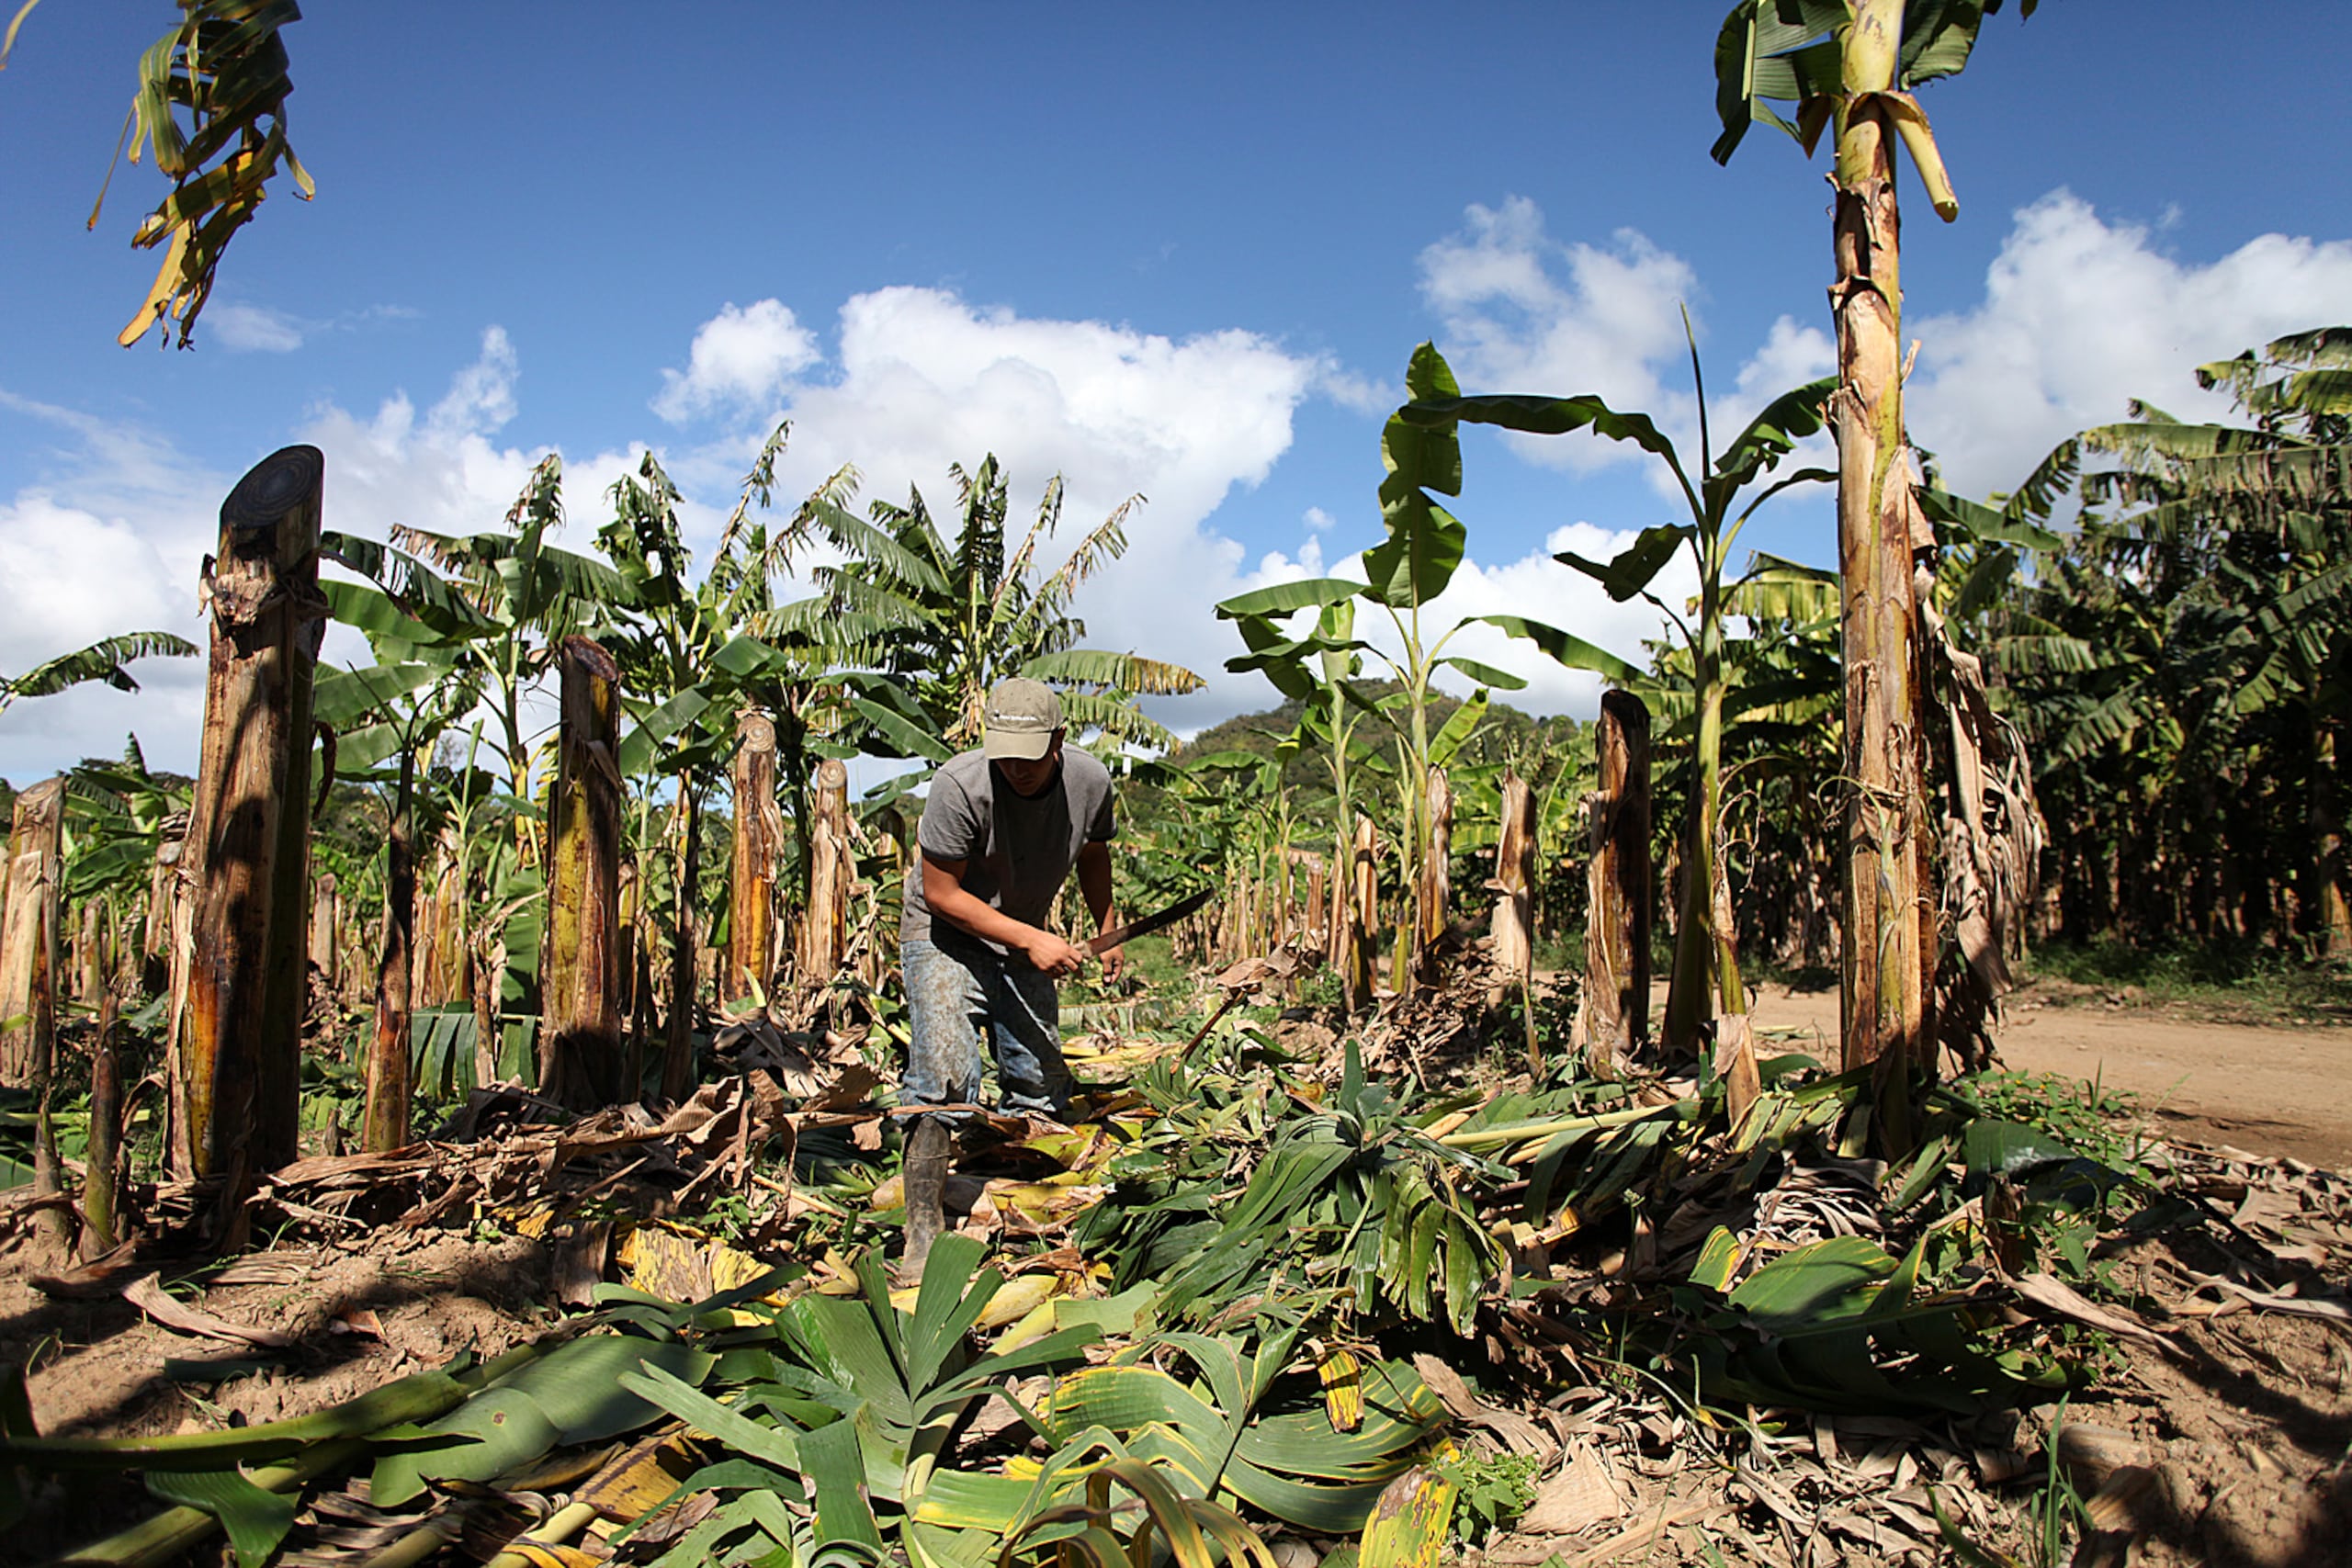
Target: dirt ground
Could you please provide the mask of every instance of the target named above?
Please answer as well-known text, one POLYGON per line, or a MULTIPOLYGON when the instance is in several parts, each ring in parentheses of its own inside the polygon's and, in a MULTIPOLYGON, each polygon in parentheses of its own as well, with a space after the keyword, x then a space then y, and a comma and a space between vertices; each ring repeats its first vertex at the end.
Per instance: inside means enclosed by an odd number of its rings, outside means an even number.
MULTIPOLYGON (((2100 1256, 2135 1307, 2098 1388, 2060 1409, 1928 1427, 1838 1418, 1794 1429, 1724 1476, 1632 1456, 1641 1496, 1616 1523, 1568 1536, 1507 1536, 1482 1556, 1497 1568, 1565 1562, 1918 1565, 1941 1560, 1925 1487, 1942 1471, 1949 1498, 2027 1517, 2053 1422, 2066 1428, 2057 1449, 2103 1528, 2075 1562, 2173 1568, 2197 1563, 2297 1568, 2352 1559, 2352 1312, 2344 1307, 2344 1259, 2352 1249, 2352 1191, 2334 1172, 2352 1164, 2352 1029, 2211 1025, 2124 1001, 2030 989, 2015 999, 1998 1045, 2009 1067, 2089 1079, 2134 1096, 2154 1135, 2290 1157, 2290 1162, 2181 1148, 2181 1190, 2227 1221, 2228 1247, 2211 1228, 2115 1237, 2100 1256), (1885 1522, 1861 1504, 1884 1492, 1911 1530, 1881 1540, 1885 1522)), ((164 1327, 109 1289, 60 1293, 28 1278, 55 1267, 21 1235, 0 1249, 0 1355, 27 1367, 38 1429, 53 1436, 200 1430, 315 1409, 470 1349, 492 1356, 558 1320, 548 1248, 523 1237, 455 1226, 303 1244, 294 1238, 218 1271, 165 1267, 175 1297, 228 1323, 277 1331, 294 1343, 279 1354, 164 1327)), ((133 1514, 156 1506, 129 1482, 69 1499, 49 1482, 0 1561, 37 1561, 96 1533, 92 1506, 133 1514)), ((1768 987, 1758 999, 1758 1023, 1783 1043, 1834 1059, 1837 996, 1768 987)))
MULTIPOLYGON (((1995 1037, 2002 1064, 2015 1070, 2097 1081, 2106 1090, 2130 1093, 2156 1133, 2297 1159, 2335 1170, 2352 1169, 2352 1027, 2256 1027, 2189 1021, 2124 999, 2117 1003, 2094 993, 2034 983, 2014 995, 1995 1037)), ((1802 1047, 1835 1060, 1838 1003, 1836 991, 1792 991, 1770 984, 1756 998, 1755 1015, 1759 1029, 1794 1031, 1802 1047)))

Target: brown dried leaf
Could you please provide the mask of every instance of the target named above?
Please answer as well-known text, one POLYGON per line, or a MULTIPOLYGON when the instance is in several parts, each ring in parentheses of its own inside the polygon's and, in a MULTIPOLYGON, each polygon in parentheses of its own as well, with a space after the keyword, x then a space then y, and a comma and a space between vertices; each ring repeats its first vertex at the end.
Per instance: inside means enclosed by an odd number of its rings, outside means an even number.
POLYGON ((203 1310, 183 1304, 164 1292, 157 1274, 150 1273, 122 1288, 121 1295, 162 1325, 185 1334, 245 1343, 266 1348, 288 1348, 296 1343, 295 1337, 278 1331, 234 1324, 203 1310))

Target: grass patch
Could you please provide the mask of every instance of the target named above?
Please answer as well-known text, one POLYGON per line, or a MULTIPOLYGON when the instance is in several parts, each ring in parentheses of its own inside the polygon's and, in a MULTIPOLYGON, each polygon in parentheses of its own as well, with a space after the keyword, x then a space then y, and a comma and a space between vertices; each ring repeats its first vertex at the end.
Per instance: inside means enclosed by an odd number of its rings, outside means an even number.
POLYGON ((2257 943, 2240 942, 2147 947, 2109 940, 2083 944, 2056 944, 2034 950, 2023 968, 2024 977, 2058 983, 2048 1000, 2120 1003, 2165 1009, 2220 1021, 2259 1024, 2352 1022, 2352 969, 2341 961, 2310 960, 2257 943), (2071 987, 2090 993, 2076 998, 2063 994, 2071 987))

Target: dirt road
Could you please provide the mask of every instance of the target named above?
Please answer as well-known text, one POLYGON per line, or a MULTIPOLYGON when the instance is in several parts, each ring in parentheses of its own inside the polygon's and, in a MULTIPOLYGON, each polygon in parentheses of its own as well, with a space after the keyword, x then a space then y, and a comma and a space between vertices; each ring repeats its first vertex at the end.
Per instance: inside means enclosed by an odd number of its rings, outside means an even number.
MULTIPOLYGON (((2194 1021, 2143 1007, 2038 1006, 2029 991, 1996 1034, 2002 1062, 2011 1069, 2097 1080, 2107 1089, 2131 1092, 2143 1113, 2184 1135, 2267 1155, 2284 1155, 2334 1169, 2352 1169, 2352 1029, 2341 1027, 2256 1027, 2194 1021)), ((1812 1043, 1801 1047, 1835 1061, 1838 998, 1834 991, 1793 992, 1768 985, 1757 998, 1755 1012, 1758 1028, 1809 1031, 1812 1043)))

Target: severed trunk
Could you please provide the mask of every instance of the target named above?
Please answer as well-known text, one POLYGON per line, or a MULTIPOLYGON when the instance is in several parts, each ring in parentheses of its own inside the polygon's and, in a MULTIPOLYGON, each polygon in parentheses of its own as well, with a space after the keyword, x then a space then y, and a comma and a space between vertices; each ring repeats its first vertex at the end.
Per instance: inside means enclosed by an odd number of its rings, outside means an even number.
POLYGON ((62 876, 62 779, 51 779, 18 793, 14 803, 5 916, 0 918, 0 1081, 15 1087, 36 1087, 46 1078, 54 1031, 55 974, 59 960, 60 891, 62 876))
MULTIPOLYGON (((42 1197, 62 1190, 50 1104, 61 961, 60 923, 63 874, 62 834, 63 781, 53 777, 23 792, 15 800, 5 921, 0 921, 0 1076, 32 1091, 34 1110, 34 1191, 42 1197)), ((72 1225, 65 1213, 54 1207, 42 1211, 41 1227, 61 1251, 72 1244, 72 1225)))
POLYGON ((1360 814, 1355 818, 1352 843, 1348 846, 1344 863, 1350 868, 1345 886, 1346 897, 1334 906, 1346 921, 1346 953, 1341 974, 1346 1004, 1351 1011, 1368 1006, 1374 998, 1374 965, 1376 962, 1378 833, 1371 819, 1360 814))
POLYGON ((1422 984, 1434 985, 1440 977, 1441 944, 1447 930, 1453 795, 1443 767, 1430 767, 1426 788, 1427 831, 1415 894, 1414 972, 1422 984))
POLYGON ((1302 935, 1311 939, 1316 933, 1324 933, 1327 958, 1329 946, 1329 924, 1326 908, 1326 867, 1321 856, 1311 856, 1306 859, 1307 873, 1305 913, 1302 927, 1302 935))
POLYGON ((388 826, 382 945, 375 990, 374 1024, 365 1069, 366 1097, 361 1133, 363 1152, 382 1154, 409 1143, 413 1098, 412 1013, 417 881, 413 843, 414 755, 404 750, 388 826))
POLYGON ((496 1003, 500 979, 504 968, 504 943, 483 930, 473 933, 469 973, 475 1043, 473 1077, 475 1087, 487 1088, 500 1079, 500 1027, 496 1003))
POLYGON ((224 1177, 232 1198, 255 1176, 290 1161, 297 1153, 299 1063, 307 957, 309 787, 311 761, 311 689, 327 604, 317 585, 323 458, 315 446, 285 447, 246 473, 222 505, 218 554, 208 560, 204 581, 211 617, 205 725, 184 860, 190 890, 191 937, 183 1059, 184 1110, 194 1175, 224 1177))
POLYGON ((1924 739, 1912 558, 1916 513, 1901 411, 1899 221, 1892 152, 1897 133, 1882 95, 1893 88, 1903 17, 1902 0, 1861 0, 1842 41, 1845 103, 1840 115, 1833 179, 1836 277, 1832 291, 1840 384, 1830 409, 1838 454, 1838 533, 1844 667, 1841 1022, 1842 1064, 1848 1068, 1893 1056, 1891 1083, 1925 1055, 1928 1041, 1927 976, 1933 917, 1921 873, 1928 852, 1921 749, 1924 739))
POLYGON ((1646 706, 1632 693, 1611 690, 1603 694, 1598 738, 1599 786, 1588 800, 1589 904, 1584 986, 1571 1040, 1593 1077, 1611 1077, 1647 1053, 1653 880, 1650 850, 1650 725, 1646 706))
POLYGON ((338 992, 340 977, 338 943, 341 904, 337 876, 327 872, 316 879, 309 933, 310 963, 316 969, 319 978, 332 995, 338 992))
POLYGON ((820 989, 831 982, 845 953, 854 859, 850 839, 846 766, 838 760, 827 759, 815 769, 812 790, 808 903, 801 925, 799 964, 803 985, 820 989))
POLYGON ((661 1088, 662 1098, 673 1103, 684 1100, 693 1082, 693 1031, 697 998, 696 935, 698 923, 693 908, 699 883, 699 800, 689 781, 680 780, 680 811, 684 840, 680 845, 673 927, 671 935, 671 980, 661 1088))
POLYGON ((102 900, 94 897, 84 905, 75 952, 76 1001, 96 1013, 108 984, 108 932, 102 900))
POLYGON ((1498 829, 1492 889, 1497 895, 1490 919, 1491 954, 1499 982, 1487 997, 1489 1007, 1500 1006, 1512 987, 1524 991, 1532 980, 1532 890, 1537 834, 1534 800, 1529 783, 1507 770, 1501 781, 1498 829))
POLYGON ((615 760, 618 749, 619 671, 608 651, 587 637, 564 637, 557 658, 560 679, 559 762, 549 831, 548 936, 543 969, 543 1036, 539 1066, 542 1092, 571 1110, 587 1111, 621 1099, 622 1045, 617 998, 619 845, 623 808, 622 786, 615 760))
POLYGON ((774 980, 775 950, 775 910, 778 866, 786 829, 776 799, 777 740, 775 723, 755 707, 747 705, 737 717, 739 746, 733 767, 734 810, 729 951, 723 996, 729 1002, 749 1005, 755 996, 763 998, 774 980))

